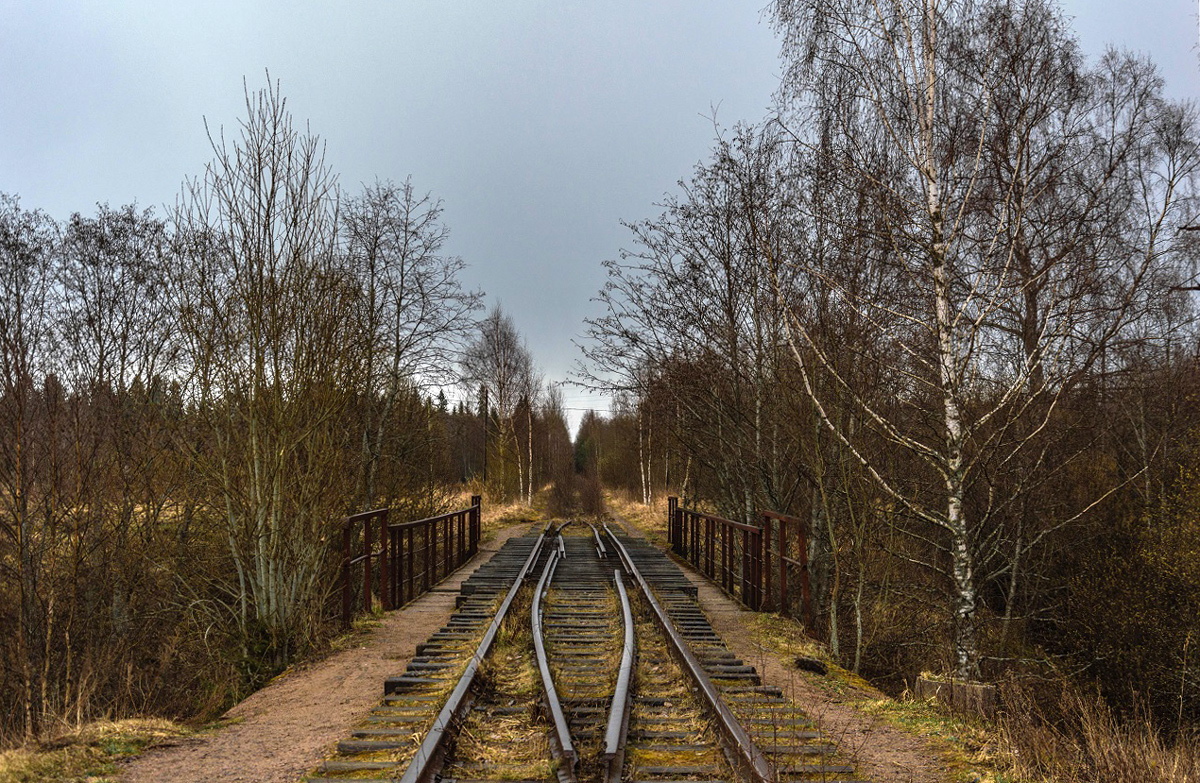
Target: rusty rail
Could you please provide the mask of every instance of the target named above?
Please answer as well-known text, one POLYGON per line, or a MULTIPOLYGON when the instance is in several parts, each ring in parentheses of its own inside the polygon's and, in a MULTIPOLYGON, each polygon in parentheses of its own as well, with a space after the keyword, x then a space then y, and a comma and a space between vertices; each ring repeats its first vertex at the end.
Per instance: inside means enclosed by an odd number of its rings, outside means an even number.
POLYGON ((578 779, 577 771, 579 759, 573 743, 569 726, 552 675, 543 635, 543 613, 542 604, 560 560, 565 558, 565 546, 560 533, 557 543, 557 548, 553 549, 545 565, 539 581, 535 588, 531 605, 531 624, 537 664, 543 685, 543 697, 551 717, 551 728, 552 752, 559 765, 557 772, 560 783, 576 783, 578 779))
MULTIPOLYGON (((617 681, 611 701, 605 736, 605 747, 602 757, 605 767, 604 780, 608 783, 620 783, 624 766, 625 748, 632 703, 632 683, 636 653, 636 633, 629 598, 622 579, 620 569, 614 569, 614 581, 621 602, 623 625, 623 639, 622 654, 617 681)), ((593 525, 593 531, 599 543, 599 534, 593 525)), ((607 558, 602 548, 600 558, 607 558)))
POLYGON ((692 682, 706 709, 715 718, 715 727, 724 742, 729 760, 751 783, 775 783, 776 775, 768 759, 724 700, 702 665, 655 596, 654 592, 620 540, 604 525, 605 529, 625 569, 647 604, 655 621, 666 637, 672 655, 692 682))
POLYGON ((807 540, 808 526, 803 519, 771 511, 759 512, 760 525, 750 525, 681 507, 676 497, 668 497, 668 540, 672 552, 691 563, 697 570, 752 610, 777 611, 786 616, 791 614, 792 598, 789 572, 793 567, 799 571, 801 613, 806 629, 812 630, 813 626, 807 540), (795 556, 789 556, 790 545, 795 545, 795 556))
POLYGON ((347 516, 342 525, 342 549, 341 572, 342 594, 342 623, 348 626, 352 618, 356 587, 363 611, 371 612, 376 595, 383 609, 388 610, 405 605, 429 590, 474 556, 478 550, 481 528, 481 496, 474 495, 468 507, 425 519, 400 523, 389 523, 390 508, 381 508, 347 516), (354 578, 360 566, 362 578, 354 578), (356 538, 360 545, 355 553, 356 538))

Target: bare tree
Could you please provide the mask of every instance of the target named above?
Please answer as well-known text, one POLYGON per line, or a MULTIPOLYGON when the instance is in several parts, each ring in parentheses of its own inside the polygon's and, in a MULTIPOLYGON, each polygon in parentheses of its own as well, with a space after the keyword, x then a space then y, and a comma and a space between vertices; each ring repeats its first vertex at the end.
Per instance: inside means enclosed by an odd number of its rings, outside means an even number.
POLYGON ((668 197, 658 218, 630 224, 634 242, 618 261, 607 261, 608 281, 599 296, 607 312, 588 322, 588 341, 583 347, 588 363, 578 372, 582 385, 630 396, 637 417, 643 499, 649 496, 646 416, 652 403, 673 412, 658 419, 670 425, 670 435, 711 477, 712 500, 730 516, 752 518, 759 507, 786 508, 794 499, 802 477, 784 433, 790 403, 780 392, 780 370, 787 364, 782 310, 772 288, 769 259, 780 252, 787 196, 780 147, 772 128, 739 127, 727 138, 720 138, 712 159, 680 185, 681 194, 668 197))
POLYGON ((518 497, 529 497, 525 467, 517 437, 516 420, 518 408, 524 399, 530 405, 528 397, 536 376, 531 355, 522 340, 512 319, 497 304, 479 324, 477 335, 467 346, 462 358, 462 378, 470 389, 483 389, 489 404, 496 412, 499 421, 498 446, 499 473, 498 484, 504 494, 509 491, 508 470, 515 469, 517 482, 516 493, 518 497))
POLYGON ((181 309, 181 330, 190 361, 189 398, 206 419, 207 430, 201 443, 189 443, 196 468, 206 483, 213 513, 222 521, 237 579, 230 589, 242 644, 263 643, 277 666, 286 663, 311 631, 327 586, 324 580, 329 522, 345 507, 343 418, 362 364, 352 316, 359 291, 338 264, 337 225, 338 194, 317 137, 296 131, 277 84, 246 96, 246 115, 237 141, 211 137, 215 159, 202 176, 188 182, 174 215, 181 241, 176 291, 181 309))
POLYGON ((439 200, 415 192, 410 179, 400 185, 378 181, 346 205, 344 235, 347 264, 362 290, 361 324, 364 353, 364 382, 362 392, 362 478, 359 492, 364 509, 385 499, 377 496, 376 477, 386 442, 389 459, 404 461, 409 438, 421 438, 421 432, 389 432, 391 417, 406 385, 424 389, 450 381, 463 346, 474 325, 473 313, 480 305, 481 293, 463 290, 459 277, 466 264, 460 258, 443 254, 443 247, 448 235, 439 200))
POLYGON ((0 194, 0 412, 0 483, 0 528, 5 544, 0 563, 7 592, 14 589, 18 612, 14 653, 8 659, 18 662, 23 731, 27 740, 37 734, 41 724, 47 684, 45 671, 49 653, 47 637, 51 634, 47 587, 43 582, 46 560, 54 551, 53 525, 57 514, 54 493, 47 485, 48 457, 37 428, 43 425, 39 390, 40 380, 50 374, 53 343, 54 286, 52 261, 57 239, 57 226, 41 212, 23 210, 15 197, 0 194))

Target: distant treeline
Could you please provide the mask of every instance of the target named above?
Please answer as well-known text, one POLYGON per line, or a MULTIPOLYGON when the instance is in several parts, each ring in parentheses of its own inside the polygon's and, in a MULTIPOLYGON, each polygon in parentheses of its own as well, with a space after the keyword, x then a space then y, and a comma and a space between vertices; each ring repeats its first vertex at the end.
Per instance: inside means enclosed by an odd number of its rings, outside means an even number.
POLYGON ((1009 674, 1100 683, 1112 703, 1130 710, 1148 705, 1167 723, 1200 721, 1200 486, 1200 373, 1195 286, 1200 236, 1200 136, 1195 105, 1169 100, 1152 62, 1116 50, 1087 63, 1060 10, 1044 0, 874 4, 778 0, 771 15, 783 42, 783 75, 774 117, 721 133, 712 153, 650 219, 630 224, 630 248, 612 262, 585 348, 592 385, 621 395, 613 417, 584 421, 579 446, 596 455, 602 479, 649 501, 668 492, 733 518, 753 521, 756 508, 788 512, 808 519, 819 633, 836 659, 898 687, 924 669, 989 680, 1009 674))

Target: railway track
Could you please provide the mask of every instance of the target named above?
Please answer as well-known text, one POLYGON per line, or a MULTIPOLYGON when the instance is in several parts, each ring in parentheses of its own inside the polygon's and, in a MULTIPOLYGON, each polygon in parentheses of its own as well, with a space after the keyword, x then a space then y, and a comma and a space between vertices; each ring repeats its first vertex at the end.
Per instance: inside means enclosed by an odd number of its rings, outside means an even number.
POLYGON ((420 647, 403 675, 387 680, 384 701, 308 780, 312 783, 365 779, 452 783, 618 781, 853 781, 854 769, 838 759, 835 746, 776 688, 764 686, 753 667, 736 658, 710 626, 696 602, 694 589, 676 565, 650 544, 606 528, 570 522, 513 539, 464 583, 457 608, 447 625, 420 647))

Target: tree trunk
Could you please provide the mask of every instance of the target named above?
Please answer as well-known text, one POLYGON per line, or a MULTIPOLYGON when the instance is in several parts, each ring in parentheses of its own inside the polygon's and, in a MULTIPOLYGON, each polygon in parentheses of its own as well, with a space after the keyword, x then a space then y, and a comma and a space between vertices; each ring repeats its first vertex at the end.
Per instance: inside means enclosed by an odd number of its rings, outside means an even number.
POLYGON ((951 273, 944 233, 939 188, 935 172, 927 171, 927 183, 933 242, 931 248, 934 285, 937 347, 945 431, 945 483, 947 495, 946 524, 951 536, 954 636, 953 643, 957 676, 974 681, 979 675, 979 658, 975 629, 977 600, 974 578, 974 562, 971 538, 964 507, 965 485, 965 468, 963 454, 965 431, 958 399, 959 369, 950 281, 951 273))

